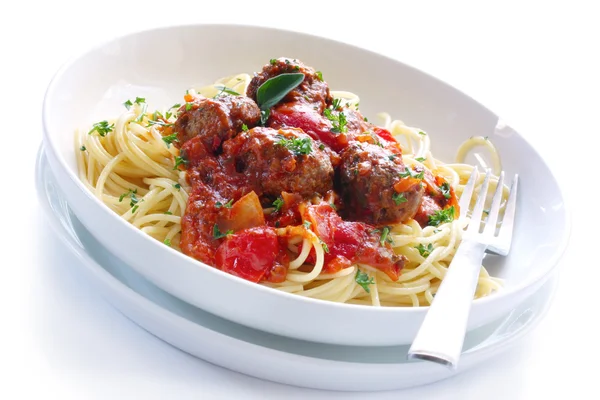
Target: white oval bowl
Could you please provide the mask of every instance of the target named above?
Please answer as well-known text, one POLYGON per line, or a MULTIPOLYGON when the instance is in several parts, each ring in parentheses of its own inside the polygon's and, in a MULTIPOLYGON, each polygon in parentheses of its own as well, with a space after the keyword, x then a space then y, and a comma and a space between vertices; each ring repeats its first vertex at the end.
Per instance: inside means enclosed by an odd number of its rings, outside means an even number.
POLYGON ((428 132, 432 141, 432 150, 438 159, 451 162, 459 145, 470 136, 489 136, 498 149, 507 175, 520 174, 518 209, 512 250, 508 257, 486 257, 485 264, 492 275, 505 279, 504 290, 473 302, 468 328, 472 329, 495 320, 514 307, 541 286, 557 263, 567 243, 570 224, 560 187, 539 154, 517 133, 484 107, 456 89, 424 73, 390 58, 339 42, 299 33, 258 27, 231 25, 194 25, 164 28, 136 33, 110 41, 75 58, 59 70, 48 87, 43 107, 44 140, 50 165, 74 212, 90 232, 106 247, 162 289, 196 306, 228 319, 260 330, 304 340, 336 344, 371 346, 407 344, 413 340, 428 308, 378 308, 321 301, 282 292, 255 284, 225 273, 184 255, 151 238, 119 217, 87 190, 78 177, 73 143, 75 130, 99 120, 115 117, 123 111, 122 104, 127 98, 145 97, 151 108, 161 108, 180 101, 185 89, 211 83, 218 78, 236 73, 257 71, 271 58, 282 56, 297 58, 321 71, 332 89, 353 91, 361 97, 361 111, 372 120, 382 111, 428 132))

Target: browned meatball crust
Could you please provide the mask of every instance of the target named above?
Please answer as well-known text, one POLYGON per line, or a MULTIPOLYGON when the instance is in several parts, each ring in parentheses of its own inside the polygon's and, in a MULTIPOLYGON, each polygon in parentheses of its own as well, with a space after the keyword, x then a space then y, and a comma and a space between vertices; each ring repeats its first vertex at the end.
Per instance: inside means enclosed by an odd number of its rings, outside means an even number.
POLYGON ((223 144, 223 157, 233 157, 237 171, 244 174, 259 187, 263 195, 271 197, 278 197, 282 192, 297 193, 303 196, 309 196, 317 193, 324 194, 333 188, 334 171, 328 153, 320 149, 320 142, 314 140, 298 129, 283 129, 277 130, 269 128, 257 127, 246 132, 243 132, 223 144))
POLYGON ((256 101, 256 94, 259 87, 269 79, 284 73, 302 73, 305 77, 302 83, 297 87, 291 91, 282 99, 281 103, 296 102, 301 102, 311 104, 315 107, 317 112, 322 113, 325 108, 330 105, 333 99, 331 95, 327 84, 313 68, 305 65, 300 60, 281 57, 283 58, 273 59, 270 63, 265 65, 260 73, 255 74, 247 89, 247 96, 256 101))
POLYGON ((235 136, 242 128, 244 124, 251 129, 260 122, 260 110, 253 100, 244 96, 233 96, 226 95, 213 98, 196 97, 194 101, 182 106, 178 117, 173 128, 177 134, 180 145, 197 136, 202 136, 202 142, 208 151, 214 153, 219 150, 222 142, 235 136))
MULTIPOLYGON (((354 142, 341 153, 341 161, 338 171, 338 184, 345 206, 345 212, 349 218, 377 225, 382 225, 403 222, 413 217, 417 211, 424 192, 424 187, 421 183, 421 179, 410 177, 402 177, 406 172, 406 167, 402 162, 400 155, 391 154, 383 148, 375 144, 354 142), (401 192, 396 191, 398 187, 402 188, 401 192), (411 181, 400 182, 406 178, 411 181)), ((419 171, 415 171, 413 175, 418 175, 419 171)))

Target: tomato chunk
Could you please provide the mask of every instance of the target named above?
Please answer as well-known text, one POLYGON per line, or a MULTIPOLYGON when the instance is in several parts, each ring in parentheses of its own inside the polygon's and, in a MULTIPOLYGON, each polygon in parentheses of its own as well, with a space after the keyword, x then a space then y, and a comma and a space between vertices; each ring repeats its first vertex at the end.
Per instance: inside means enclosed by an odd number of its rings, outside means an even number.
MULTIPOLYGON (((282 250, 275 229, 264 226, 241 230, 233 235, 229 235, 217 249, 215 259, 217 268, 223 271, 253 282, 259 282, 271 271, 278 272, 277 275, 281 275, 281 267, 288 268, 281 256, 282 250)), ((283 276, 285 280, 285 274, 283 276)))

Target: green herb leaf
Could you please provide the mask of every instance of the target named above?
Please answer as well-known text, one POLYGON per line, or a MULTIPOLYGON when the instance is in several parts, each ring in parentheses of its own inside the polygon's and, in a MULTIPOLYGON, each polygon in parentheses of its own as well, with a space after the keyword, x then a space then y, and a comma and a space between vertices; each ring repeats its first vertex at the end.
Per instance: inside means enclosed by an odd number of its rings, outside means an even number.
POLYGON ((270 110, 268 109, 264 110, 261 110, 261 118, 260 116, 261 125, 263 125, 264 126, 267 122, 269 118, 270 114, 270 110))
POLYGON ((299 85, 305 78, 304 74, 300 73, 284 73, 269 79, 258 88, 256 98, 257 98, 257 102, 261 110, 268 110, 284 98, 288 93, 299 85))
POLYGON ((303 226, 308 230, 309 230, 312 224, 310 221, 304 221, 303 226))
POLYGON ((323 115, 327 118, 332 122, 332 127, 331 132, 336 133, 343 133, 347 132, 347 120, 344 112, 340 112, 336 115, 329 109, 324 109, 323 115))
POLYGON ((164 242, 164 244, 170 247, 171 245, 171 240, 169 239, 165 239, 164 242))
POLYGON ((388 156, 388 158, 391 162, 392 161, 396 158, 397 158, 397 155, 396 154, 392 154, 388 156))
POLYGON ((433 226, 439 226, 440 224, 450 222, 454 220, 455 208, 452 206, 446 209, 438 211, 429 217, 428 225, 433 226))
POLYGON ((320 150, 324 150, 325 149, 325 145, 324 144, 320 144, 319 147, 320 150))
POLYGON ((185 110, 188 111, 189 111, 193 108, 193 104, 195 103, 187 102, 186 102, 185 106, 185 110))
POLYGON ((399 205, 408 201, 403 193, 393 193, 392 198, 397 206, 398 205, 399 205))
POLYGON ((134 102, 139 105, 140 105, 146 101, 145 98, 137 97, 136 98, 134 102))
POLYGON ((423 179, 424 177, 424 171, 422 171, 418 173, 415 171, 408 167, 406 167, 405 171, 401 173, 400 172, 400 177, 405 178, 409 178, 407 177, 418 179, 423 179))
POLYGON ((163 213, 166 215, 172 215, 174 214, 170 211, 167 211, 163 213))
POLYGON ((172 123, 167 123, 163 121, 159 120, 148 120, 148 124, 147 127, 155 125, 160 125, 158 126, 167 127, 175 125, 172 123))
POLYGON ((217 95, 214 96, 215 98, 222 95, 222 93, 226 93, 232 95, 239 96, 240 94, 232 89, 227 87, 223 85, 217 85, 213 86, 217 89, 221 90, 220 91, 217 95))
POLYGON ((339 110, 337 109, 341 108, 341 103, 343 101, 339 98, 334 98, 332 104, 332 110, 339 110))
POLYGON ((123 103, 123 104, 127 110, 131 110, 130 109, 133 105, 133 103, 129 100, 127 100, 127 101, 123 103))
POLYGON ((325 253, 329 253, 330 252, 329 248, 327 244, 321 240, 320 239, 320 243, 325 253))
POLYGON ((233 200, 234 199, 231 199, 225 203, 217 202, 215 203, 215 207, 218 208, 225 207, 223 208, 228 208, 228 209, 232 208, 233 200))
POLYGON ((329 203, 330 207, 334 210, 337 211, 337 208, 335 204, 333 203, 329 203))
POLYGON ((419 252, 421 256, 425 258, 429 256, 434 249, 433 244, 430 243, 426 246, 422 245, 424 244, 419 244, 419 245, 415 247, 419 252))
POLYGON ((216 239, 218 239, 226 237, 228 235, 233 234, 233 230, 228 230, 224 233, 221 232, 217 224, 214 224, 213 229, 213 237, 216 239))
POLYGON ((277 63, 277 59, 270 59, 270 63, 271 65, 275 65, 277 63))
POLYGON ((380 240, 381 247, 382 245, 383 247, 386 242, 392 244, 393 244, 393 239, 389 235, 391 230, 390 229, 388 226, 386 226, 382 228, 382 230, 380 240))
POLYGON ((162 139, 166 144, 168 148, 174 142, 178 141, 177 134, 178 133, 174 133, 172 134, 167 136, 163 136, 162 139))
POLYGON ((355 279, 356 283, 362 287, 367 293, 370 293, 370 290, 369 285, 374 284, 374 278, 369 276, 368 274, 357 269, 356 276, 355 274, 355 279))
POLYGON ((92 125, 92 129, 87 133, 90 134, 94 132, 94 131, 98 132, 99 135, 103 137, 108 133, 114 130, 114 124, 108 125, 108 121, 104 120, 96 123, 92 125))
POLYGON ((280 135, 281 139, 276 143, 283 146, 284 146, 290 150, 296 155, 306 155, 311 153, 312 149, 311 144, 312 140, 309 138, 296 138, 288 139, 280 135))
POLYGON ((275 207, 275 211, 277 212, 280 211, 280 210, 284 204, 283 198, 279 197, 271 204, 275 207))
POLYGON ((246 124, 242 124, 242 128, 241 126, 242 131, 243 131, 245 132, 249 130, 247 125, 246 124))
POLYGON ((451 195, 450 190, 450 185, 448 182, 444 182, 440 187, 440 189, 445 199, 450 199, 451 195))
POLYGON ((320 81, 324 81, 323 80, 322 72, 320 71, 316 71, 316 73, 315 73, 317 77, 320 81))
POLYGON ((183 157, 179 156, 175 156, 175 164, 173 168, 173 170, 177 170, 180 165, 184 165, 185 168, 189 162, 189 161, 183 157))
POLYGON ((422 162, 426 161, 426 158, 424 157, 419 157, 414 159, 417 161, 422 162))
POLYGON ((422 131, 419 131, 418 134, 424 136, 426 135, 426 133, 422 131))
MULTIPOLYGON (((119 202, 122 202, 125 197, 137 194, 137 189, 134 190, 130 189, 128 191, 120 195, 119 200, 119 202)), ((137 203, 137 198, 135 202, 137 203)))
POLYGON ((81 151, 85 151, 86 149, 86 147, 82 145, 80 148, 81 151))
POLYGON ((181 185, 178 183, 174 184, 173 183, 173 187, 177 189, 178 190, 182 189, 181 188, 181 185))

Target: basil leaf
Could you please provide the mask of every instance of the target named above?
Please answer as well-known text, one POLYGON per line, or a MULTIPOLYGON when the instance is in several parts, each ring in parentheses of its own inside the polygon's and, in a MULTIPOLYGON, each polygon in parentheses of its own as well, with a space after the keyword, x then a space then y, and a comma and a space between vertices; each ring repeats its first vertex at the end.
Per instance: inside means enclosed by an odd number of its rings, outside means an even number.
POLYGON ((283 99, 288 93, 299 85, 304 79, 304 74, 300 73, 284 73, 269 79, 260 86, 257 91, 257 102, 261 110, 269 109, 283 99))

